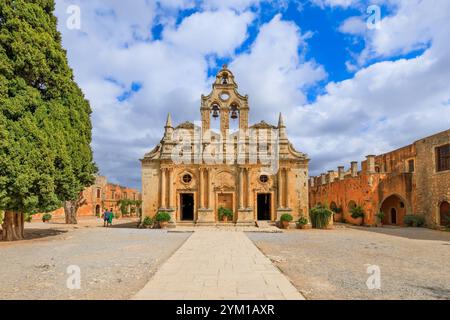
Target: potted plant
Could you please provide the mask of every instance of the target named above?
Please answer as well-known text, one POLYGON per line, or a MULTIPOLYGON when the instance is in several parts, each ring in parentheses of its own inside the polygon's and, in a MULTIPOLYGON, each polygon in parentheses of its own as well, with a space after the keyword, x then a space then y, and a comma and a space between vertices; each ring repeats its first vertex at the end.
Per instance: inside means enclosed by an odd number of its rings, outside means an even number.
POLYGON ((155 221, 157 221, 158 222, 159 228, 164 229, 167 225, 171 218, 170 214, 166 212, 158 212, 156 216, 155 217, 155 221))
POLYGON ((342 211, 343 211, 342 207, 334 207, 336 208, 332 208, 332 210, 334 213, 334 221, 337 222, 341 222, 342 220, 342 211))
POLYGON ((218 210, 219 220, 221 220, 224 222, 228 222, 228 220, 232 220, 233 218, 233 214, 232 210, 227 208, 221 207, 218 210))
POLYGON ((375 215, 377 219, 376 223, 377 227, 381 227, 382 226, 382 222, 385 216, 385 213, 382 211, 380 211, 375 215))
POLYGON ((154 221, 151 217, 147 216, 146 216, 143 221, 142 223, 142 227, 145 228, 152 228, 154 223, 154 221))
POLYGON ((289 224, 293 219, 292 215, 288 214, 283 214, 280 218, 281 225, 283 229, 287 229, 289 228, 289 224))
POLYGON ((322 229, 326 229, 330 223, 333 215, 333 211, 324 206, 319 205, 310 209, 310 217, 313 228, 322 229))
POLYGON ((308 220, 305 216, 301 216, 296 223, 298 229, 304 229, 307 224, 308 224, 308 220))
POLYGON ((364 210, 361 206, 356 206, 352 208, 351 207, 350 213, 351 211, 351 217, 354 219, 354 223, 357 225, 362 225, 364 216, 365 215, 364 210))
POLYGON ((50 221, 52 219, 52 215, 49 213, 45 213, 44 215, 43 213, 42 220, 44 223, 50 221))

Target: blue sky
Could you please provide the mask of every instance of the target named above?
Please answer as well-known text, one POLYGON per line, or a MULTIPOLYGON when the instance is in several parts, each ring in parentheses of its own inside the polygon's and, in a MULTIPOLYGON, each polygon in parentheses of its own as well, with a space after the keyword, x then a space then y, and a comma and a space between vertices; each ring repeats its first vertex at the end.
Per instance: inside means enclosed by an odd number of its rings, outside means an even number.
POLYGON ((94 156, 102 174, 108 176, 110 181, 136 187, 140 187, 140 158, 162 138, 165 116, 170 112, 176 124, 188 120, 198 122, 200 95, 209 93, 213 77, 222 64, 227 63, 235 75, 241 93, 250 95, 250 122, 264 120, 275 124, 280 111, 285 115, 289 137, 298 150, 308 153, 311 159, 311 174, 318 174, 354 160, 362 161, 365 155, 386 152, 430 134, 450 128, 449 106, 450 90, 448 83, 450 76, 450 2, 445 0, 378 0, 368 1, 346 0, 224 0, 137 0, 133 1, 109 0, 56 0, 56 14, 59 19, 59 28, 76 79, 92 106, 94 156), (378 29, 369 28, 367 22, 370 17, 366 9, 375 4, 381 9, 381 20, 378 29), (80 29, 67 28, 67 21, 72 15, 66 11, 71 4, 80 7, 80 29))

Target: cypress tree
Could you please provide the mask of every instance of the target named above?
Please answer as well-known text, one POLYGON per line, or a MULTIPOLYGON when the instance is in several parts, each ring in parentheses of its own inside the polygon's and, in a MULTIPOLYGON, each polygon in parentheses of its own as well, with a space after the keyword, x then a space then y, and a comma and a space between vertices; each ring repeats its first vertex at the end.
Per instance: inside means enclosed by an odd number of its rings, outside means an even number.
POLYGON ((2 240, 13 240, 22 239, 24 235, 24 214, 51 211, 67 203, 77 203, 82 190, 93 183, 96 170, 90 145, 91 137, 90 105, 73 79, 73 73, 68 64, 65 51, 62 47, 60 34, 57 30, 57 18, 53 15, 54 7, 54 0, 1 0, 0 5, 0 209, 5 211, 2 227, 2 240))

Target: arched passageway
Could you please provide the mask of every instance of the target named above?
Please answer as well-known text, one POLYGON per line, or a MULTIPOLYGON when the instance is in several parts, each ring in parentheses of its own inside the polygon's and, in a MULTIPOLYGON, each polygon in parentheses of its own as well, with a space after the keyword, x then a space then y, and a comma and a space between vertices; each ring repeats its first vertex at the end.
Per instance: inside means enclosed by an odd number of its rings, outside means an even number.
POLYGON ((406 214, 406 205, 405 201, 396 195, 391 195, 383 201, 382 205, 380 210, 384 213, 384 217, 382 223, 386 225, 402 225, 406 214))

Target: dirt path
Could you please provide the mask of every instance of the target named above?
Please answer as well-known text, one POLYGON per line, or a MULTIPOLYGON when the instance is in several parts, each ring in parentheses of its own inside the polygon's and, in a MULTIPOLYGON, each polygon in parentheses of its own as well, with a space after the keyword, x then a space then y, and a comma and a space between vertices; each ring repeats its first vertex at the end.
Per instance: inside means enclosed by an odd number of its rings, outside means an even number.
POLYGON ((27 236, 30 240, 12 243, 0 243, 0 269, 2 273, 0 280, 2 291, 1 299, 128 299, 142 288, 149 280, 160 264, 169 258, 171 254, 179 248, 189 236, 189 233, 169 233, 159 230, 141 230, 131 227, 136 224, 132 221, 117 221, 114 228, 103 228, 100 220, 81 221, 76 227, 57 224, 45 225, 41 223, 34 223, 27 225, 27 236), (72 265, 79 266, 81 273, 81 289, 69 290, 66 283, 69 276, 67 268, 72 265))

